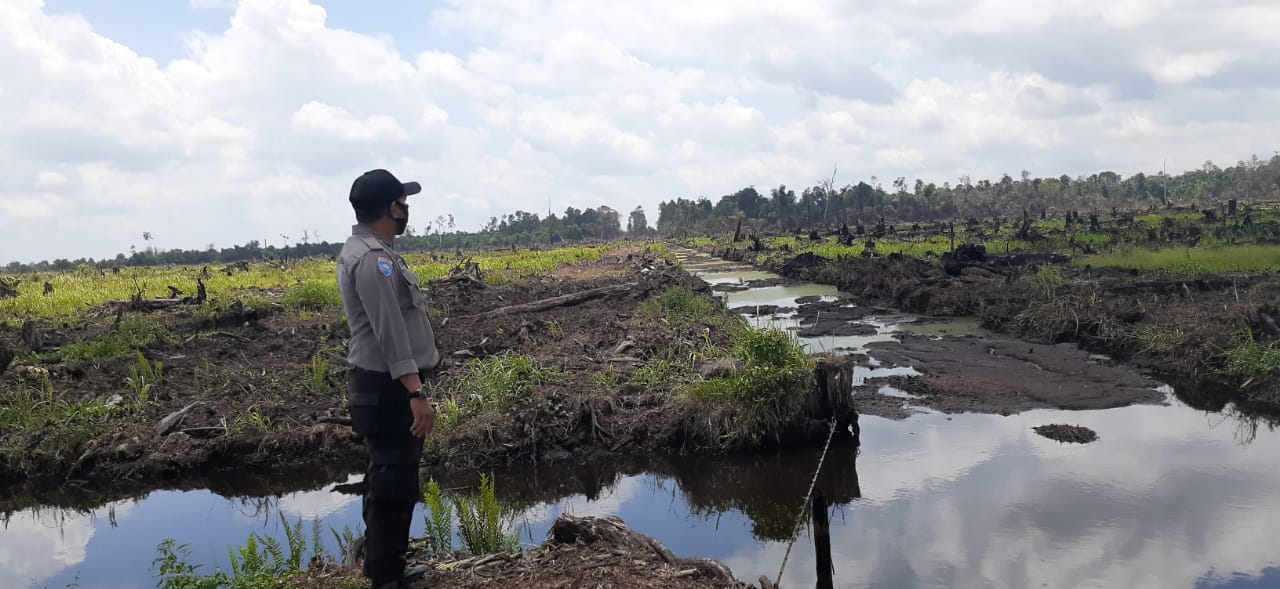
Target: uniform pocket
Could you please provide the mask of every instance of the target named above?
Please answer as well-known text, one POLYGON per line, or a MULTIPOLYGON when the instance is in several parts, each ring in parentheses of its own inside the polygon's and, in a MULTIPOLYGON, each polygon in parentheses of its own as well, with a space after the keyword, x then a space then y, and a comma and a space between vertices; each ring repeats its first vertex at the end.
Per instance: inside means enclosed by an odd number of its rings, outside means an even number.
POLYGON ((414 464, 392 464, 375 466, 368 473, 367 482, 369 495, 375 502, 391 504, 413 505, 421 498, 421 492, 418 465, 414 464))
POLYGON ((425 308, 427 300, 426 294, 422 292, 420 285, 420 278, 406 265, 402 266, 400 275, 403 281, 403 285, 408 295, 405 307, 425 308))
POLYGON ((359 378, 353 370, 349 375, 348 379, 350 404, 349 409, 354 433, 364 438, 370 438, 378 434, 380 394, 375 391, 362 390, 367 384, 361 383, 359 378))

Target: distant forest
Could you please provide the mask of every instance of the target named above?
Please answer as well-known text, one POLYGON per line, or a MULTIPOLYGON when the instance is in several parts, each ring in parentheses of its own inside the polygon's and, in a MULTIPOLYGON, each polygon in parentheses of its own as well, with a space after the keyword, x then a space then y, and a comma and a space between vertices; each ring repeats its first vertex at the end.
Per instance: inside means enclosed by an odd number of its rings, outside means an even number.
POLYGON ((1122 208, 1159 208, 1231 199, 1243 201, 1280 200, 1280 153, 1265 162, 1256 157, 1223 169, 1208 161, 1200 168, 1176 176, 1136 174, 1126 178, 1111 171, 1073 179, 1068 176, 1033 178, 1024 170, 1018 179, 1005 175, 997 181, 974 181, 962 176, 954 185, 948 182, 940 186, 918 180, 910 185, 905 178, 895 178, 887 191, 875 177, 838 188, 827 182, 804 189, 798 194, 784 185, 770 190, 767 197, 750 186, 716 200, 679 198, 661 203, 656 227, 661 236, 691 236, 732 229, 738 219, 753 221, 754 227, 782 231, 836 227, 883 219, 889 222, 911 222, 1023 215, 1043 216, 1075 210, 1122 208))
MULTIPOLYGON (((452 216, 441 215, 396 241, 402 251, 420 251, 543 245, 655 236, 679 237, 731 230, 739 218, 752 223, 756 228, 781 231, 835 227, 883 219, 893 223, 1002 216, 1041 215, 1112 208, 1157 208, 1234 199, 1243 201, 1280 200, 1280 157, 1279 153, 1266 162, 1255 157, 1223 169, 1207 161, 1201 168, 1176 175, 1138 173, 1127 178, 1111 171, 1083 177, 1032 177, 1024 170, 1017 180, 1006 174, 996 181, 959 178, 956 183, 935 184, 896 178, 886 190, 875 176, 837 189, 831 181, 805 188, 799 194, 783 185, 770 189, 767 197, 751 186, 713 201, 708 198, 679 198, 661 203, 655 231, 643 209, 637 206, 625 219, 608 205, 582 210, 570 207, 561 215, 541 216, 523 210, 493 218, 478 232, 455 231, 452 216)), ((281 247, 265 246, 258 241, 219 250, 211 245, 203 250, 160 250, 151 246, 107 259, 60 259, 32 264, 10 263, 3 270, 11 273, 73 269, 176 264, 219 264, 257 260, 277 260, 336 255, 344 242, 311 242, 306 236, 300 242, 281 247)), ((152 241, 150 233, 143 233, 144 244, 152 241)))

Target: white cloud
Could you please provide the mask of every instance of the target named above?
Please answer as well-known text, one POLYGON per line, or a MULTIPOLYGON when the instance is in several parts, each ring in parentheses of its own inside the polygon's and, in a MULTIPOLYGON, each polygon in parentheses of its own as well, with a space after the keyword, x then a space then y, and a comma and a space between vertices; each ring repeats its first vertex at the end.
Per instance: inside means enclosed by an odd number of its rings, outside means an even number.
MULTIPOLYGON (((917 417, 881 428, 878 420, 864 418, 862 452, 857 464, 864 499, 843 507, 832 534, 838 586, 1057 587, 1187 587, 1213 569, 1223 574, 1257 575, 1276 564, 1267 550, 1267 532, 1280 524, 1271 492, 1280 481, 1270 465, 1280 437, 1262 436, 1250 446, 1237 446, 1231 421, 1212 426, 1201 413, 1184 408, 1138 406, 1114 410, 1072 413, 1035 411, 1013 416, 917 417), (1088 445, 1067 445, 1041 438, 1030 427, 1064 419, 1098 430, 1100 440, 1088 445)), ((774 573, 786 545, 770 543, 746 546, 725 561, 741 579, 774 573)), ((802 537, 785 570, 784 585, 813 586, 813 544, 802 537)))
POLYGON ((114 514, 116 522, 126 521, 136 505, 133 501, 121 501, 86 513, 51 508, 22 511, 8 517, 0 529, 0 586, 12 587, 42 586, 45 581, 66 569, 85 562, 86 550, 98 524, 114 514))
MULTIPOLYGON (((353 177, 376 166, 423 182, 426 216, 452 212, 460 228, 475 229, 491 216, 551 199, 553 209, 608 204, 622 211, 644 204, 655 221, 657 201, 678 196, 719 196, 745 186, 809 186, 839 166, 838 183, 903 176, 940 182, 1030 171, 1034 174, 1153 171, 1168 157, 1171 171, 1272 153, 1280 125, 1271 114, 1280 100, 1280 68, 1261 57, 1279 51, 1280 6, 1245 0, 1224 7, 1186 0, 963 1, 809 0, 787 3, 561 0, 543 3, 448 1, 416 39, 453 38, 408 55, 384 32, 335 29, 322 5, 302 0, 240 0, 222 29, 171 32, 186 39, 186 55, 163 64, 95 31, 94 23, 77 16, 52 16, 35 0, 0 5, 0 108, 11 123, 0 128, 0 212, 8 218, 47 218, 52 226, 21 226, 0 236, 0 260, 110 255, 127 249, 139 227, 151 227, 166 247, 202 247, 312 229, 338 240, 351 222, 344 197, 353 177), (68 236, 53 243, 37 238, 50 232, 68 236)), ((189 0, 193 11, 225 6, 219 0, 189 0)))
MULTIPOLYGON (((279 498, 278 508, 281 512, 297 518, 307 520, 324 518, 345 509, 352 504, 358 503, 361 499, 361 495, 335 492, 332 484, 318 490, 290 493, 279 498)), ((344 484, 350 484, 363 480, 364 475, 360 474, 349 475, 344 484)))
POLYGON ((291 115, 291 122, 293 129, 305 134, 314 134, 318 140, 335 139, 347 141, 367 142, 404 140, 408 135, 394 118, 383 115, 372 115, 362 120, 355 117, 345 109, 312 101, 305 104, 291 115))

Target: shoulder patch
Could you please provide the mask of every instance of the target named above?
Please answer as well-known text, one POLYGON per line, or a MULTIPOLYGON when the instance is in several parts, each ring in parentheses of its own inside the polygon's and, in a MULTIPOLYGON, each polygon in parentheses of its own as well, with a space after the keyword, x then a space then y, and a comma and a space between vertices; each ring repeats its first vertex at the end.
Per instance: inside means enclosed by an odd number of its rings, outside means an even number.
POLYGON ((388 259, 380 256, 377 260, 377 265, 379 269, 384 276, 390 277, 393 272, 393 267, 392 262, 388 259))

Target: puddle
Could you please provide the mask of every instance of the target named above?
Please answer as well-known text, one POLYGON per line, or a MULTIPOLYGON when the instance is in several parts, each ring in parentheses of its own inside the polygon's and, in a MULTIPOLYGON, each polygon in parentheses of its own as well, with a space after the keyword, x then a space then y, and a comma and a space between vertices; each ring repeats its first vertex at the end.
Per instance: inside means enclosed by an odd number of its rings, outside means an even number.
POLYGON ((910 400, 920 399, 925 397, 912 394, 890 386, 882 386, 878 388, 877 393, 881 395, 886 396, 910 400))
MULTIPOLYGON (((1134 406, 1103 411, 1032 411, 1013 416, 917 414, 901 422, 863 416, 860 455, 849 448, 833 448, 819 486, 837 501, 830 523, 837 587, 1269 587, 1280 578, 1280 560, 1270 539, 1272 530, 1280 529, 1280 470, 1273 467, 1280 452, 1280 431, 1223 414, 1206 414, 1176 403, 1172 406, 1134 406), (1079 424, 1097 431, 1101 439, 1086 446, 1060 444, 1034 434, 1032 427, 1051 423, 1079 424)), ((497 470, 499 496, 519 509, 522 542, 537 544, 558 514, 618 515, 636 529, 661 541, 679 555, 721 559, 744 581, 777 574, 794 514, 816 462, 816 450, 744 458, 655 462, 632 471, 627 465, 497 470)), ((164 491, 80 513, 49 509, 10 513, 0 530, 0 587, 61 589, 75 582, 83 589, 154 587, 150 568, 157 544, 167 537, 190 545, 194 563, 226 568, 226 545, 242 542, 251 532, 279 535, 280 516, 321 520, 328 550, 336 549, 326 528, 360 525, 359 497, 319 489, 267 498, 224 498, 207 491, 164 491)), ((815 585, 813 542, 806 531, 793 548, 783 586, 810 587, 815 585)), ((422 512, 414 517, 414 534, 423 533, 422 512)))
POLYGON ((748 281, 757 280, 762 280, 778 278, 776 274, 760 271, 743 271, 739 272, 712 272, 704 274, 698 273, 699 278, 711 285, 728 284, 743 284, 748 281))
POLYGON ((899 329, 903 332, 917 335, 939 337, 999 337, 999 335, 982 327, 978 319, 970 317, 950 318, 943 320, 927 320, 916 322, 906 322, 899 325, 899 329))
POLYGON ((846 293, 842 293, 836 287, 825 285, 806 284, 802 285, 771 286, 751 289, 744 291, 724 293, 729 309, 758 305, 796 306, 796 299, 810 296, 817 297, 822 301, 831 302, 851 296, 846 293))
MULTIPOLYGON (((868 380, 895 376, 910 377, 920 376, 922 374, 914 368, 909 366, 901 367, 883 368, 856 366, 853 373, 853 382, 854 386, 862 386, 866 384, 868 380)), ((920 398, 914 396, 911 398, 920 398)))

